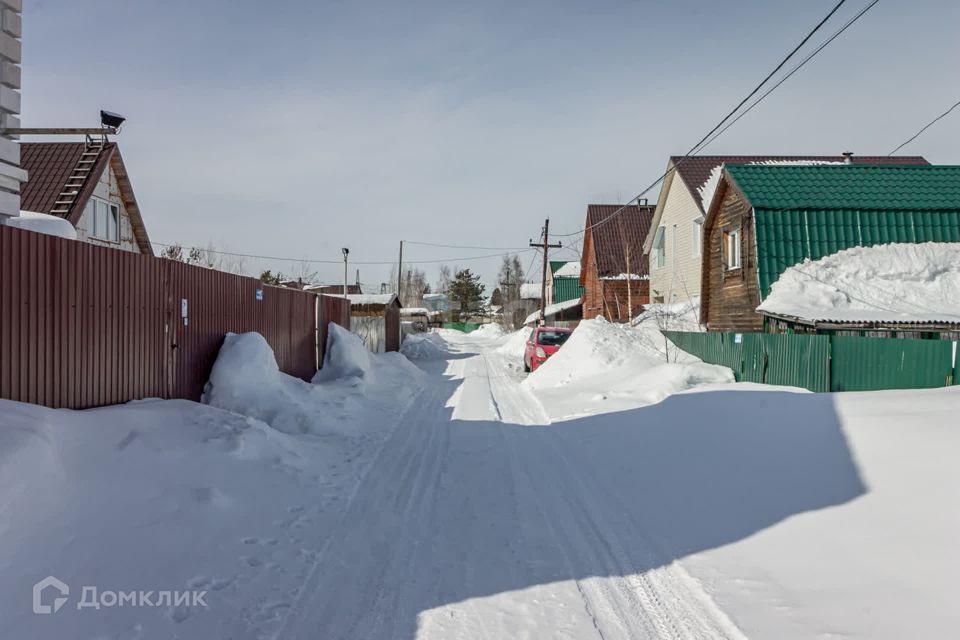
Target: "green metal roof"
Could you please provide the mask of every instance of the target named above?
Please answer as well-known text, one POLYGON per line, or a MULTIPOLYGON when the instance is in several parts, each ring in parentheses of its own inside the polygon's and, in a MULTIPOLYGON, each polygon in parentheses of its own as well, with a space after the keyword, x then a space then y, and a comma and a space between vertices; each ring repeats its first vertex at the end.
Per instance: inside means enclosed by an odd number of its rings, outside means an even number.
POLYGON ((553 282, 553 298, 552 303, 557 303, 580 298, 584 292, 584 288, 580 286, 578 277, 554 277, 553 282))
POLYGON ((836 209, 913 210, 960 210, 960 166, 928 165, 839 165, 728 165, 727 170, 754 208, 781 209, 836 209))
POLYGON ((550 273, 552 274, 568 263, 568 261, 550 261, 549 263, 550 273))
POLYGON ((808 258, 815 260, 851 247, 893 243, 960 242, 960 166, 776 165, 729 165, 726 169, 754 208, 760 293, 763 300, 768 294, 771 286, 787 268, 808 258))

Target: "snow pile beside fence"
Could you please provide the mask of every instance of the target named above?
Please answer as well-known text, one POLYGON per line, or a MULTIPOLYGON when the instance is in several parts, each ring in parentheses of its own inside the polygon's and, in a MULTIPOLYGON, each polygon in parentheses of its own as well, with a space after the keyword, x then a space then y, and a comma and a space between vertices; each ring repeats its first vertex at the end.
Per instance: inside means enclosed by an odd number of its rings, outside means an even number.
POLYGON ((647 323, 639 327, 610 323, 600 317, 581 322, 561 349, 522 383, 537 395, 552 419, 568 418, 593 413, 620 410, 655 403, 672 394, 690 389, 703 384, 734 382, 733 372, 728 368, 704 363, 695 357, 671 349, 669 362, 664 352, 661 334, 654 323, 647 323))
POLYGON ((259 333, 227 334, 204 391, 203 403, 257 419, 284 433, 326 435, 355 435, 391 424, 398 409, 402 409, 422 386, 423 373, 398 353, 372 355, 365 347, 360 338, 337 325, 331 324, 324 367, 317 373, 312 384, 280 372, 273 351, 259 333))

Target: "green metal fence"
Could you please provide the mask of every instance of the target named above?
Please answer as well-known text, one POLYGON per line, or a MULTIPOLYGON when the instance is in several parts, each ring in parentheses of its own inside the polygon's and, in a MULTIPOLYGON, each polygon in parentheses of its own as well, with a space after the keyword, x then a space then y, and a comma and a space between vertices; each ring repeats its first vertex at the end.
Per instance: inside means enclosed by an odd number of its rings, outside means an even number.
POLYGON ((944 340, 926 340, 841 336, 751 333, 704 333, 667 331, 666 336, 679 347, 709 363, 730 367, 738 381, 802 387, 816 392, 927 388, 959 384, 956 342, 944 340))
POLYGON ((465 333, 469 333, 477 329, 482 325, 478 323, 452 322, 446 322, 441 326, 446 329, 452 329, 464 332, 465 333))

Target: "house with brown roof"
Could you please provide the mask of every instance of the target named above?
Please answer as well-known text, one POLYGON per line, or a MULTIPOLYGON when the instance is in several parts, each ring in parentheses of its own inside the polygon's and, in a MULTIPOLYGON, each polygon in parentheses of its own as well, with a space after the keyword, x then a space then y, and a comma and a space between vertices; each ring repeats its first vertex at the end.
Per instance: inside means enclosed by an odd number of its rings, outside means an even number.
POLYGON ((635 317, 649 301, 648 263, 643 251, 643 242, 649 230, 655 209, 654 205, 588 205, 581 261, 580 284, 583 288, 583 319, 601 316, 612 322, 626 322, 635 317))
POLYGON ((21 165, 27 171, 28 180, 21 189, 21 209, 58 216, 69 221, 77 230, 78 240, 90 243, 150 255, 154 254, 123 159, 116 143, 97 139, 85 142, 21 142, 21 165))
POLYGON ((730 164, 809 165, 835 165, 848 163, 863 165, 926 165, 928 161, 918 156, 879 157, 846 155, 836 156, 714 156, 670 157, 650 230, 644 241, 644 252, 648 255, 650 266, 650 289, 652 302, 673 302, 684 301, 699 295, 701 288, 701 265, 704 245, 703 226, 710 203, 719 182, 724 165, 730 164))

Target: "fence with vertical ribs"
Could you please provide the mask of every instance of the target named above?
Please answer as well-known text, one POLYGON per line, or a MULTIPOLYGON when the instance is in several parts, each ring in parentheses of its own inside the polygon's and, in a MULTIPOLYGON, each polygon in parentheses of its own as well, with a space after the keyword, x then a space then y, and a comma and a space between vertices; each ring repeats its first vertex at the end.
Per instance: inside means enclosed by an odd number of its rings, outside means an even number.
POLYGON ((145 397, 199 399, 225 333, 255 331, 263 335, 272 348, 281 371, 308 380, 315 372, 317 361, 317 296, 307 292, 263 285, 257 279, 55 237, 0 225, 0 397, 54 407, 81 408, 118 403, 145 397))

